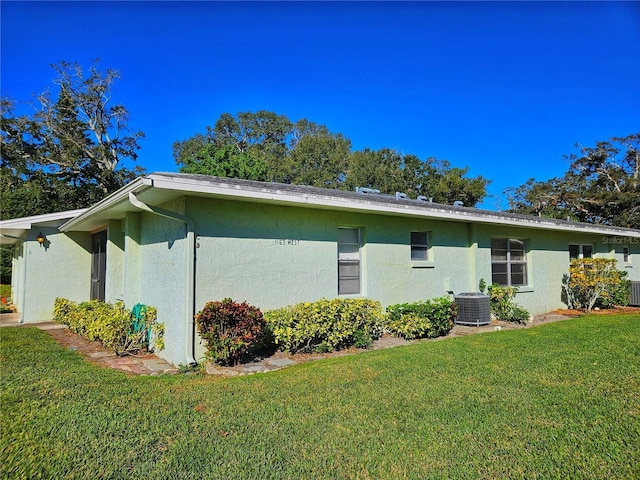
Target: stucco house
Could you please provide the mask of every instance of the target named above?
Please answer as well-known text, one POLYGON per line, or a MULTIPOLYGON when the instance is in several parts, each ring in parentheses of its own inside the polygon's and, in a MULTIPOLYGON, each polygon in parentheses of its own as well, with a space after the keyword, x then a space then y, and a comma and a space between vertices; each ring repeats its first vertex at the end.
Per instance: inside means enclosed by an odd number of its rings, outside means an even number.
POLYGON ((204 353, 194 328, 193 316, 208 301, 226 298, 248 302, 264 310, 325 297, 365 297, 381 301, 383 305, 440 297, 448 292, 477 292, 479 279, 521 287, 516 301, 536 315, 561 307, 561 282, 572 257, 589 256, 615 258, 632 280, 640 281, 640 231, 431 203, 427 199, 409 200, 401 194, 386 197, 365 189, 354 192, 175 173, 156 173, 142 176, 88 209, 0 222, 3 243, 16 243, 12 285, 21 320, 26 323, 51 319, 54 299, 59 296, 79 302, 95 298, 111 302, 122 300, 130 307, 139 302, 157 307, 159 321, 165 324, 165 349, 158 354, 174 364, 190 364, 204 353))

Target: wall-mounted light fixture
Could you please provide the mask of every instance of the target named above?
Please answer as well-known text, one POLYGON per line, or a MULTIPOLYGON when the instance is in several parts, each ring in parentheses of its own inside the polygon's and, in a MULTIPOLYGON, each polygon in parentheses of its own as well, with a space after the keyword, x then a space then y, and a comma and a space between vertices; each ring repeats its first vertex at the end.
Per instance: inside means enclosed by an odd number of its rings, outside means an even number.
POLYGON ((40 232, 36 238, 36 240, 41 246, 45 243, 46 239, 46 237, 40 232))

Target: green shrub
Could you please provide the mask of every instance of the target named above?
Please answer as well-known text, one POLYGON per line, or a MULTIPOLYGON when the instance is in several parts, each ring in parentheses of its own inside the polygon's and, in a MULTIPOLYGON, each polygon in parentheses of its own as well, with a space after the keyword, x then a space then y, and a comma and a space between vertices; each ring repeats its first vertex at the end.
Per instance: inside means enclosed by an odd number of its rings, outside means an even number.
POLYGON ((278 347, 291 353, 302 352, 328 352, 351 347, 366 348, 383 333, 383 316, 380 302, 364 299, 322 299, 315 302, 305 302, 264 313, 275 343, 278 347))
POLYGON ((456 304, 447 297, 441 297, 436 299, 420 302, 399 304, 388 306, 385 325, 386 330, 393 335, 407 339, 426 338, 432 338, 447 335, 453 327, 457 312, 456 304))
POLYGON ((78 303, 62 298, 56 298, 54 305, 54 321, 67 325, 72 330, 90 341, 100 341, 106 348, 111 348, 119 355, 133 354, 149 347, 149 337, 152 330, 156 333, 156 349, 162 349, 163 343, 162 335, 164 330, 156 323, 157 311, 152 307, 146 307, 144 315, 139 319, 135 327, 131 312, 125 309, 124 303, 118 302, 114 305, 94 300, 86 302, 78 303))
POLYGON ((488 292, 490 299, 491 312, 495 318, 499 320, 516 323, 525 324, 529 321, 530 315, 526 309, 513 301, 518 290, 518 287, 509 286, 505 286, 495 283, 488 287, 488 292))
POLYGON ((131 323, 128 331, 124 334, 117 336, 113 347, 117 355, 134 354, 143 348, 150 349, 151 338, 153 337, 153 350, 162 350, 164 347, 164 324, 156 322, 157 316, 157 310, 153 307, 139 304, 135 306, 130 315, 131 323))
POLYGON ((228 297, 221 301, 208 302, 203 309, 196 316, 196 322, 199 334, 206 343, 206 358, 221 365, 235 365, 253 347, 259 345, 265 334, 265 322, 262 312, 257 308, 246 303, 237 303, 228 297))
POLYGON ((616 273, 619 277, 619 282, 608 286, 606 293, 596 301, 595 306, 599 308, 609 309, 618 306, 624 306, 628 305, 631 299, 631 292, 632 286, 631 282, 627 277, 629 272, 625 271, 616 270, 616 273))

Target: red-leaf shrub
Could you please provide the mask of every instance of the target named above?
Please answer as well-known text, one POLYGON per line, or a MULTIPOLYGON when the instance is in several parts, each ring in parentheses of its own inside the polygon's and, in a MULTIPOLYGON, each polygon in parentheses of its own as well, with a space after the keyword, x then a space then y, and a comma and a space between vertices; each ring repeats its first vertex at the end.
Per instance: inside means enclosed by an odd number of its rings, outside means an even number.
POLYGON ((208 302, 203 309, 196 316, 196 321, 198 332, 206 345, 206 358, 221 365, 236 365, 251 347, 259 345, 265 332, 265 322, 262 312, 257 308, 246 303, 237 303, 228 297, 221 301, 208 302))

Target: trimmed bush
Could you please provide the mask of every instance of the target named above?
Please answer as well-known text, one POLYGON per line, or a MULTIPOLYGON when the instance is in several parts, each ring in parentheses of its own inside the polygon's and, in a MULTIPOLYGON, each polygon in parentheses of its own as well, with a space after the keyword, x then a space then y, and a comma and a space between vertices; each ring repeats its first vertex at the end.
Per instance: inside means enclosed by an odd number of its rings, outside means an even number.
POLYGON ((266 320, 275 342, 280 349, 294 353, 301 352, 329 352, 351 347, 368 348, 375 339, 379 338, 383 330, 383 313, 379 302, 365 299, 322 299, 315 302, 305 302, 274 310, 265 313, 266 320))
POLYGON ((144 349, 148 349, 150 332, 156 333, 156 348, 163 349, 162 330, 156 322, 157 312, 155 308, 147 306, 144 314, 138 320, 135 329, 131 312, 126 310, 123 302, 119 302, 113 305, 95 300, 78 303, 62 298, 56 298, 54 306, 54 321, 68 326, 73 331, 90 341, 99 341, 107 348, 111 348, 119 355, 135 354, 144 349))
POLYGON ((436 299, 419 302, 399 304, 388 306, 385 325, 386 330, 392 335, 407 339, 432 338, 447 335, 453 327, 457 312, 457 308, 454 302, 445 296, 436 299))
POLYGON ((252 348, 260 345, 266 333, 265 328, 265 322, 262 312, 257 308, 246 303, 237 303, 228 297, 220 301, 208 302, 203 309, 196 316, 196 323, 198 332, 206 344, 206 359, 221 365, 236 365, 246 353, 252 348))
MULTIPOLYGON (((513 286, 505 286, 495 283, 488 287, 488 294, 490 298, 490 305, 492 316, 499 320, 521 324, 525 324, 529 321, 530 313, 523 307, 513 301, 519 289, 513 286)), ((484 279, 481 279, 479 283, 480 292, 484 293, 486 286, 484 279)))
POLYGON ((632 282, 627 278, 628 274, 628 271, 615 270, 619 277, 619 283, 609 286, 605 295, 598 299, 595 304, 595 307, 607 309, 614 308, 617 306, 627 306, 631 300, 632 282))

